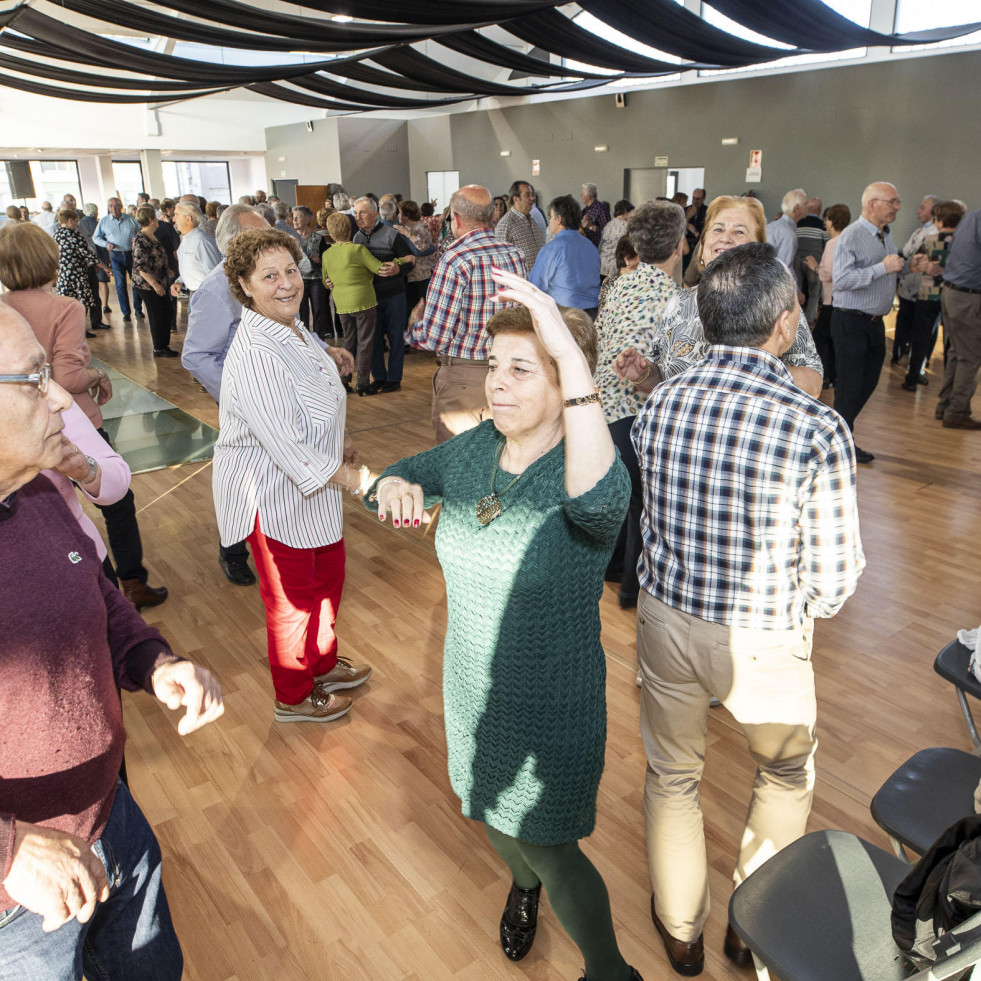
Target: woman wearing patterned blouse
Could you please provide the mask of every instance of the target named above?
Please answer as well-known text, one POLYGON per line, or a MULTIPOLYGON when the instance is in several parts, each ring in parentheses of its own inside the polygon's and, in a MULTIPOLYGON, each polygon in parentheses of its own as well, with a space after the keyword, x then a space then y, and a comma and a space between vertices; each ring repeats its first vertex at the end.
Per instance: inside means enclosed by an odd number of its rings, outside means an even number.
MULTIPOLYGON (((57 213, 58 226, 53 235, 59 251, 59 267, 55 290, 58 294, 78 299, 88 311, 92 329, 107 326, 102 324, 98 298, 93 292, 89 274, 90 267, 101 265, 78 230, 79 214, 73 209, 62 209, 57 213)), ((96 336, 90 330, 86 336, 96 336)), ((109 267, 102 266, 107 272, 109 267)))
POLYGON ((133 288, 142 299, 147 313, 153 346, 153 357, 179 357, 178 352, 170 348, 172 313, 171 300, 167 288, 169 262, 168 251, 155 234, 159 224, 154 206, 142 205, 137 208, 135 217, 140 229, 133 241, 133 261, 132 282, 133 288))
MULTIPOLYGON (((706 266, 728 249, 751 242, 766 242, 765 215, 761 202, 753 198, 721 196, 713 200, 707 209, 704 229, 685 277, 685 285, 695 287, 706 266)), ((695 288, 689 288, 681 292, 664 311, 657 324, 656 346, 658 353, 657 365, 662 379, 672 377, 704 360, 708 347, 698 312, 695 288)), ((795 342, 781 358, 800 388, 815 398, 821 397, 823 371, 806 318, 801 311, 795 342)), ((640 392, 648 395, 658 379, 650 370, 653 366, 641 351, 623 351, 618 361, 618 375, 625 379, 635 379, 640 392)))
POLYGON ((334 692, 362 685, 371 675, 371 668, 339 658, 334 627, 345 580, 342 492, 360 493, 371 475, 353 466, 358 453, 345 436, 346 395, 337 366, 345 374, 354 370, 354 360, 346 350, 322 347, 298 316, 305 283, 297 267, 303 255, 297 238, 273 229, 242 231, 227 248, 225 270, 232 296, 243 305, 241 321, 224 363, 220 396, 220 433, 214 452, 213 491, 222 546, 249 540, 266 611, 268 654, 275 695, 274 718, 280 722, 327 722, 347 714, 352 699, 334 692))
POLYGON ((643 352, 653 364, 657 357, 656 326, 667 304, 680 290, 671 276, 680 259, 686 223, 683 210, 673 202, 655 201, 638 206, 627 222, 627 234, 639 260, 638 268, 629 275, 618 277, 596 321, 600 350, 595 382, 602 398, 604 414, 614 442, 631 476, 630 504, 608 572, 608 578, 620 581, 619 602, 624 609, 636 607, 638 594, 637 565, 641 549, 640 523, 643 499, 640 471, 630 435, 631 427, 647 396, 631 381, 619 378, 614 368, 617 357, 625 348, 643 352))

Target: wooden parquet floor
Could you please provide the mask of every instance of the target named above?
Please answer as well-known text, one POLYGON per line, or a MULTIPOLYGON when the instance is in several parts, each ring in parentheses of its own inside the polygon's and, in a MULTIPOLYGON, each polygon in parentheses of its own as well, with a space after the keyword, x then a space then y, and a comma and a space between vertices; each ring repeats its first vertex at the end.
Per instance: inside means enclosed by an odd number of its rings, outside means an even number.
MULTIPOLYGON (((147 614, 181 654, 207 665, 223 683, 227 710, 221 721, 185 739, 177 735, 174 716, 144 694, 125 697, 130 782, 163 846, 166 888, 185 951, 188 981, 446 981, 450 979, 571 981, 581 974, 579 955, 545 904, 533 953, 518 965, 505 960, 497 941, 498 922, 510 879, 476 825, 462 818, 446 777, 440 682, 446 600, 430 536, 383 526, 351 500, 346 503, 348 571, 338 630, 344 654, 373 665, 373 679, 356 693, 353 713, 335 724, 281 726, 273 722, 262 607, 257 589, 231 586, 219 570, 209 462, 145 474, 133 479, 151 581, 169 586, 170 599, 147 614)), ((871 795, 896 766, 915 751, 935 744, 971 748, 952 690, 932 672, 933 657, 958 629, 981 621, 981 434, 943 429, 932 417, 939 376, 915 395, 899 390, 900 375, 886 367, 876 395, 859 419, 858 442, 877 456, 859 475, 862 535, 869 564, 857 592, 836 619, 817 623, 814 657, 820 706, 817 787, 810 828, 844 828, 889 847, 867 812, 871 795)), ((584 846, 606 878, 623 951, 647 979, 673 977, 649 918, 649 884, 643 836, 642 796, 645 762, 639 738, 633 613, 621 611, 609 587, 601 604, 608 663, 609 740, 596 831, 584 846)), ((710 719, 710 745, 702 789, 714 906, 706 931, 706 979, 744 978, 722 956, 729 878, 752 781, 751 760, 727 712, 717 708, 710 719)), ((403 392, 348 402, 348 425, 374 468, 430 445, 431 356, 409 355, 403 392)), ((146 326, 123 326, 116 311, 113 329, 91 342, 96 355, 210 425, 217 425, 217 408, 176 361, 153 361, 146 326)))

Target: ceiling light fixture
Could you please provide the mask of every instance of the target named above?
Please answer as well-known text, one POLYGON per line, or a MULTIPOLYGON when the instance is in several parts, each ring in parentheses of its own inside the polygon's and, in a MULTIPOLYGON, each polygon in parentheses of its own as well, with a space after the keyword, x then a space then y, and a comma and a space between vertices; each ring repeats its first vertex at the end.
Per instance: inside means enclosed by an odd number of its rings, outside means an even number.
POLYGON ((330 16, 330 20, 337 23, 348 23, 352 21, 353 17, 349 15, 341 14, 335 14, 330 16))

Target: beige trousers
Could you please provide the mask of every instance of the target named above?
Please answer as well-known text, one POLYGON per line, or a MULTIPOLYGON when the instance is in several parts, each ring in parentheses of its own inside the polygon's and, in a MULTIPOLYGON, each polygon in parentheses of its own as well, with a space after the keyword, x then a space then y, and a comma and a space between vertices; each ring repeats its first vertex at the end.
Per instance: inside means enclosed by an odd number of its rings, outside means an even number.
POLYGON ((638 654, 642 677, 641 732, 648 761, 645 790, 646 837, 655 908, 666 930, 677 939, 690 943, 701 935, 710 908, 706 849, 698 786, 703 771, 710 697, 718 697, 741 727, 758 768, 733 879, 738 884, 765 861, 804 832, 813 797, 816 705, 811 655, 812 621, 795 631, 746 630, 708 622, 673 609, 641 589, 638 610, 638 654))
POLYGON ((434 431, 437 443, 444 442, 453 436, 475 427, 484 419, 490 418, 490 411, 485 392, 485 382, 488 369, 485 361, 470 364, 456 360, 452 363, 439 366, 433 380, 433 394, 432 417, 434 431))

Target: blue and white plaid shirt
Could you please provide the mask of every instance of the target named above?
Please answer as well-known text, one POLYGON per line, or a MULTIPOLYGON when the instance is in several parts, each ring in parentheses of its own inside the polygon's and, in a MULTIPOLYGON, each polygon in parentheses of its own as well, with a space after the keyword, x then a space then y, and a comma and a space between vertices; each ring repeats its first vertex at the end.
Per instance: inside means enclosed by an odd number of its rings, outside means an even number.
POLYGON ((833 616, 855 589, 865 562, 859 536, 853 442, 839 414, 799 390, 783 363, 758 348, 712 346, 705 361, 656 387, 631 430, 644 485, 643 550, 638 572, 641 586, 667 605, 704 620, 749 629, 792 630, 808 618, 833 616))

